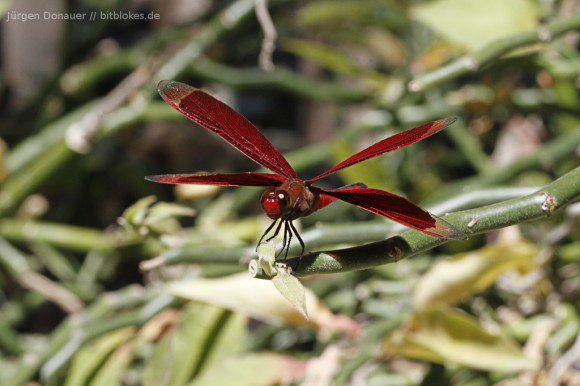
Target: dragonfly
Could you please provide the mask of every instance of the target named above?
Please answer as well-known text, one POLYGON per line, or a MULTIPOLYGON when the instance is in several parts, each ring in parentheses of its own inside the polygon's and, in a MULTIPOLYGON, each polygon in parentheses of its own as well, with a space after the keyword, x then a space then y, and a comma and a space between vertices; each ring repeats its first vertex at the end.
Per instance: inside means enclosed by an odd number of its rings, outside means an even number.
POLYGON ((307 216, 327 206, 338 199, 375 214, 382 216, 429 235, 447 239, 465 239, 464 234, 444 220, 428 212, 405 198, 389 192, 368 187, 362 182, 334 189, 325 189, 314 185, 319 181, 339 171, 361 162, 410 145, 426 138, 446 128, 457 119, 451 118, 432 121, 382 140, 351 156, 318 176, 305 180, 299 178, 296 172, 274 145, 248 120, 229 106, 197 88, 175 81, 165 80, 158 83, 158 92, 169 105, 194 122, 217 135, 255 162, 272 172, 213 173, 171 174, 147 176, 146 180, 166 184, 193 184, 227 186, 251 186, 268 188, 262 195, 260 201, 262 209, 272 221, 258 241, 258 246, 275 238, 283 228, 283 247, 276 255, 276 259, 286 249, 286 257, 294 234, 302 247, 300 256, 304 254, 305 244, 293 223, 296 219, 307 216), (264 239, 274 229, 273 233, 264 241, 264 239))

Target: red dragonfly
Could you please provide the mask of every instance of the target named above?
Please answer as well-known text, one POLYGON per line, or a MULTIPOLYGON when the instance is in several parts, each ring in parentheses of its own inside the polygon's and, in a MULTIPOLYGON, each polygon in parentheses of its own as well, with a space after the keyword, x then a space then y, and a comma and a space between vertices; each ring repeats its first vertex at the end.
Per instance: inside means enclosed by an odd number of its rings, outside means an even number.
POLYGON ((385 217, 429 235, 450 239, 465 239, 464 234, 443 220, 431 214, 404 198, 388 192, 367 187, 363 182, 331 190, 323 189, 312 184, 347 167, 409 145, 424 139, 442 130, 454 122, 455 118, 436 120, 397 134, 383 140, 357 153, 323 173, 308 180, 302 180, 277 149, 257 128, 244 117, 225 104, 199 89, 174 81, 161 81, 158 86, 159 93, 167 103, 194 122, 218 135, 252 160, 275 173, 250 172, 225 174, 214 173, 175 174, 148 176, 147 180, 168 184, 196 184, 230 186, 251 186, 268 187, 261 198, 261 205, 267 216, 274 220, 264 233, 258 243, 260 245, 265 236, 278 224, 273 234, 266 241, 276 237, 284 225, 284 236, 283 245, 277 257, 286 249, 287 254, 293 234, 298 238, 304 254, 304 243, 293 224, 292 220, 309 215, 338 199, 349 203, 368 211, 385 217))

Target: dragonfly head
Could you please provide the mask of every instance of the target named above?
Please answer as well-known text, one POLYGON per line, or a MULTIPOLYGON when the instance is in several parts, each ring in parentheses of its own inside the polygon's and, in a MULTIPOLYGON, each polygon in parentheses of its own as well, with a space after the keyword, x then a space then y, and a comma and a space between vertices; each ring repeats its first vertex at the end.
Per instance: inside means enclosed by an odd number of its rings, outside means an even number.
POLYGON ((272 189, 265 191, 261 198, 261 205, 264 211, 270 219, 275 219, 279 218, 284 214, 290 209, 290 197, 286 191, 279 189, 272 189))

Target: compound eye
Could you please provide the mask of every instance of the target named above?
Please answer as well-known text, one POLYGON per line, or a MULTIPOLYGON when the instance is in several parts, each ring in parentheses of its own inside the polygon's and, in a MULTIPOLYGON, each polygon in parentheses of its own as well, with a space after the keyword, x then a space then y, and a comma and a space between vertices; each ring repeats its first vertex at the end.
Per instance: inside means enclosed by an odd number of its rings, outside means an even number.
POLYGON ((276 219, 280 217, 282 212, 278 199, 278 195, 272 190, 270 190, 265 192, 262 196, 261 200, 261 204, 264 211, 270 219, 276 219))
POLYGON ((284 212, 288 209, 290 199, 288 194, 284 191, 279 191, 275 193, 278 201, 281 211, 284 212))

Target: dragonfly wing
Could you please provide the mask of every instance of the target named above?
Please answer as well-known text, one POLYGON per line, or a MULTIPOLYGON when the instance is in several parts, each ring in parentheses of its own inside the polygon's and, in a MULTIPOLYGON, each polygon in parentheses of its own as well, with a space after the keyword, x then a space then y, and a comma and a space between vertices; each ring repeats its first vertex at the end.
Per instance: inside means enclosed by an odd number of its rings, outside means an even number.
POLYGON ((256 127, 240 114, 225 104, 206 93, 194 87, 176 81, 161 81, 158 86, 159 95, 173 107, 191 120, 216 134, 254 161, 272 171, 288 178, 297 178, 296 173, 279 151, 256 127))
POLYGON ((455 122, 456 118, 449 118, 440 120, 433 121, 403 132, 396 134, 377 143, 357 153, 325 172, 315 177, 308 181, 310 183, 314 182, 355 164, 407 146, 422 140, 444 129, 455 122))
POLYGON ((466 239, 464 234, 443 220, 431 214, 403 197, 384 191, 376 189, 368 188, 353 187, 334 190, 320 190, 322 193, 344 201, 376 214, 383 216, 409 227, 430 235, 450 239, 466 239))
POLYGON ((285 178, 276 174, 253 172, 242 173, 222 174, 217 173, 213 174, 206 173, 184 174, 177 174, 157 175, 145 177, 149 181, 168 184, 194 184, 209 185, 232 186, 255 186, 272 187, 281 185, 285 180, 285 178))

